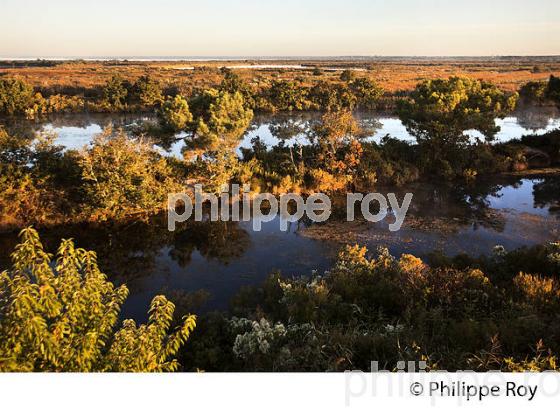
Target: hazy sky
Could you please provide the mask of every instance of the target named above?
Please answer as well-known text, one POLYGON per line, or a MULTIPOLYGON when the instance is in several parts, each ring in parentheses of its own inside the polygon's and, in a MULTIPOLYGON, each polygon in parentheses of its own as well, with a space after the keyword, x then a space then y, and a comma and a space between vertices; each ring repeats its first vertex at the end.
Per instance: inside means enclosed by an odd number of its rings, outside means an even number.
POLYGON ((0 57, 71 56, 258 56, 408 55, 543 55, 560 54, 560 0, 298 0, 200 0, 194 1, 182 0, 0 0, 0 57))

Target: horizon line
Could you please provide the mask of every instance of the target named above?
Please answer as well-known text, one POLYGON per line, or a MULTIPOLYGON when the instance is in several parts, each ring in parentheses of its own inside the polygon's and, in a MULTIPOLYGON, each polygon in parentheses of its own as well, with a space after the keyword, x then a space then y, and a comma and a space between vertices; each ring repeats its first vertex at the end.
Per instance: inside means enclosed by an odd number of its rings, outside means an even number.
POLYGON ((58 56, 54 55, 46 56, 42 55, 32 56, 6 56, 0 55, 0 60, 5 61, 34 61, 38 60, 55 61, 71 61, 76 60, 99 61, 113 60, 126 61, 208 61, 249 60, 314 60, 337 59, 433 59, 447 59, 482 58, 494 59, 499 58, 560 58, 560 54, 506 54, 476 55, 471 55, 259 55, 255 56, 235 55, 213 55, 209 56, 187 55, 116 55, 58 56))

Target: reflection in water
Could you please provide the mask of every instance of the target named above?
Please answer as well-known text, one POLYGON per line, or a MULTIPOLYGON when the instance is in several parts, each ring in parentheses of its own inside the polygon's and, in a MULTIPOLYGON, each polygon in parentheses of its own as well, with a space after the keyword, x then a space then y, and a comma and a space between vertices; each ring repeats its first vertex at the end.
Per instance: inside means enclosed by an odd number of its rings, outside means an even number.
POLYGON ((522 127, 533 132, 537 132, 540 130, 551 130, 560 126, 558 108, 555 106, 545 106, 543 107, 531 105, 527 105, 515 112, 517 123, 522 127))
POLYGON ((545 212, 546 210, 560 217, 560 178, 545 178, 534 184, 533 189, 534 200, 535 206, 541 208, 545 212))
POLYGON ((196 251, 204 258, 209 261, 214 260, 226 265, 238 258, 244 253, 251 243, 251 238, 247 231, 241 228, 239 223, 228 221, 217 221, 215 222, 192 222, 191 227, 184 230, 174 237, 174 247, 170 250, 169 255, 181 267, 187 267, 192 260, 192 254, 196 251))
POLYGON ((372 225, 364 221, 349 222, 332 220, 325 224, 312 226, 302 234, 312 238, 333 239, 341 243, 361 243, 373 249, 380 245, 387 246, 392 254, 411 253, 419 257, 436 249, 450 255, 465 253, 472 255, 488 254, 498 244, 510 249, 558 240, 560 236, 560 214, 557 207, 560 196, 560 177, 548 177, 534 180, 505 177, 489 180, 478 180, 475 184, 466 187, 425 184, 414 184, 396 192, 401 199, 406 191, 414 192, 414 197, 402 227, 398 232, 390 233, 387 226, 392 220, 372 225), (539 195, 541 188, 546 196, 539 195))
MULTIPOLYGON (((106 126, 110 125, 131 130, 137 129, 140 124, 148 125, 157 121, 154 116, 135 114, 84 114, 77 115, 54 116, 46 123, 23 120, 11 120, 5 124, 9 131, 18 135, 32 137, 35 132, 42 130, 58 134, 57 143, 71 149, 78 149, 85 145, 106 126)), ((321 114, 316 112, 305 112, 303 113, 281 113, 273 115, 255 115, 253 122, 247 131, 238 148, 238 154, 241 148, 250 148, 252 139, 258 136, 261 142, 269 147, 282 143, 286 146, 309 144, 305 133, 313 123, 321 118, 321 114)), ((556 107, 523 107, 509 117, 495 120, 502 130, 496 135, 496 141, 502 142, 530 134, 542 134, 560 127, 560 115, 556 107)), ((378 142, 386 135, 411 143, 415 143, 415 138, 411 136, 398 118, 373 112, 357 112, 355 116, 366 132, 367 139, 378 142)), ((184 145, 183 141, 184 133, 173 136, 158 137, 157 143, 170 155, 182 157, 181 150, 184 145)), ((469 135, 481 137, 477 131, 469 131, 469 135)))
MULTIPOLYGON (((122 312, 124 316, 144 321, 146 309, 152 297, 160 293, 170 293, 187 304, 202 306, 196 309, 226 309, 231 298, 243 286, 260 283, 274 270, 289 276, 310 274, 312 270, 322 271, 329 268, 341 243, 363 243, 374 249, 380 245, 387 246, 394 255, 406 252, 421 256, 436 249, 451 255, 463 252, 473 255, 488 254, 498 243, 509 249, 556 240, 560 237, 560 177, 544 177, 535 180, 510 178, 494 180, 480 180, 468 187, 425 184, 415 184, 395 192, 399 200, 409 191, 415 194, 402 230, 393 233, 388 231, 388 221, 373 224, 363 221, 347 222, 334 218, 322 225, 292 224, 288 232, 280 232, 278 219, 263 224, 262 232, 252 231, 252 222, 190 222, 178 224, 175 232, 168 232, 165 216, 156 217, 149 221, 122 225, 114 224, 65 226, 40 232, 49 252, 55 252, 61 238, 74 238, 78 246, 98 252, 100 266, 116 284, 126 283, 131 292, 122 312)), ((0 235, 0 269, 8 266, 10 253, 17 242, 16 234, 0 235)), ((343 211, 332 215, 346 215, 343 211)))

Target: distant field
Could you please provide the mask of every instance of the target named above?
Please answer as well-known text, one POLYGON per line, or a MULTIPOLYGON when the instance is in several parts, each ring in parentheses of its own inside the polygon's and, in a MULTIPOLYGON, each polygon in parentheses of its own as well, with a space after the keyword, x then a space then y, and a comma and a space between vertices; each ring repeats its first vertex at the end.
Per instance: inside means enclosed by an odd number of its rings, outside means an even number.
POLYGON ((545 80, 552 74, 560 77, 560 57, 502 57, 495 58, 347 58, 307 60, 300 59, 286 60, 156 61, 52 61, 43 60, 23 61, 0 61, 0 76, 20 76, 36 87, 49 88, 53 87, 86 88, 94 87, 104 84, 107 79, 116 74, 132 80, 146 74, 158 79, 165 85, 176 85, 188 87, 206 87, 218 84, 221 80, 220 68, 226 66, 234 68, 244 79, 257 86, 265 84, 274 79, 296 79, 304 83, 310 84, 326 78, 334 80, 338 78, 342 69, 355 69, 358 76, 366 76, 375 80, 389 93, 409 90, 422 79, 441 78, 457 75, 490 81, 505 90, 514 91, 528 81, 545 80), (320 68, 321 74, 314 73, 314 68, 320 68))

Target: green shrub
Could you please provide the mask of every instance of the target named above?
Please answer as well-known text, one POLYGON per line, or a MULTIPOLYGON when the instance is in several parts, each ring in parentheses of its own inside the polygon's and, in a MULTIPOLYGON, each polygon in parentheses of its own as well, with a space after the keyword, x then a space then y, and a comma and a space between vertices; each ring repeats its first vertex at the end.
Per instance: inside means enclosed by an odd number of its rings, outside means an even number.
POLYGON ((519 90, 519 94, 521 98, 527 102, 536 103, 542 103, 546 99, 547 83, 542 81, 530 81, 522 86, 519 90))
POLYGON ((136 103, 143 107, 150 107, 159 106, 164 100, 160 83, 146 75, 140 77, 131 88, 129 99, 132 103, 136 103))
POLYGON ((13 265, 11 269, 0 273, 0 371, 160 371, 172 371, 178 369, 178 362, 172 358, 186 341, 195 326, 195 316, 188 316, 174 333, 168 334, 175 306, 163 296, 156 296, 151 303, 148 323, 139 327, 131 320, 125 320, 121 328, 116 330, 120 308, 129 293, 125 286, 115 288, 99 270, 95 253, 75 248, 71 240, 62 241, 55 260, 45 251, 36 231, 29 228, 21 232, 22 241, 12 255, 13 265))
POLYGON ((0 78, 0 114, 11 115, 22 115, 28 113, 28 110, 32 110, 35 100, 35 96, 33 88, 22 80, 17 78, 0 78))
POLYGON ((129 89, 131 88, 130 83, 119 76, 115 75, 110 78, 106 83, 103 88, 103 99, 106 104, 112 109, 117 110, 121 110, 126 108, 126 104, 127 98, 129 94, 129 89))
POLYGON ((181 95, 177 95, 173 98, 168 98, 163 104, 160 110, 158 111, 160 123, 163 128, 170 131, 175 132, 186 130, 193 120, 193 116, 190 111, 188 103, 181 95))
POLYGON ((96 220, 124 217, 135 214, 140 215, 154 213, 164 208, 168 192, 175 192, 179 190, 178 184, 166 159, 148 142, 141 139, 134 139, 129 137, 121 130, 115 132, 110 128, 106 128, 103 133, 95 137, 90 147, 84 149, 81 153, 79 160, 82 176, 82 186, 86 217, 96 220))

